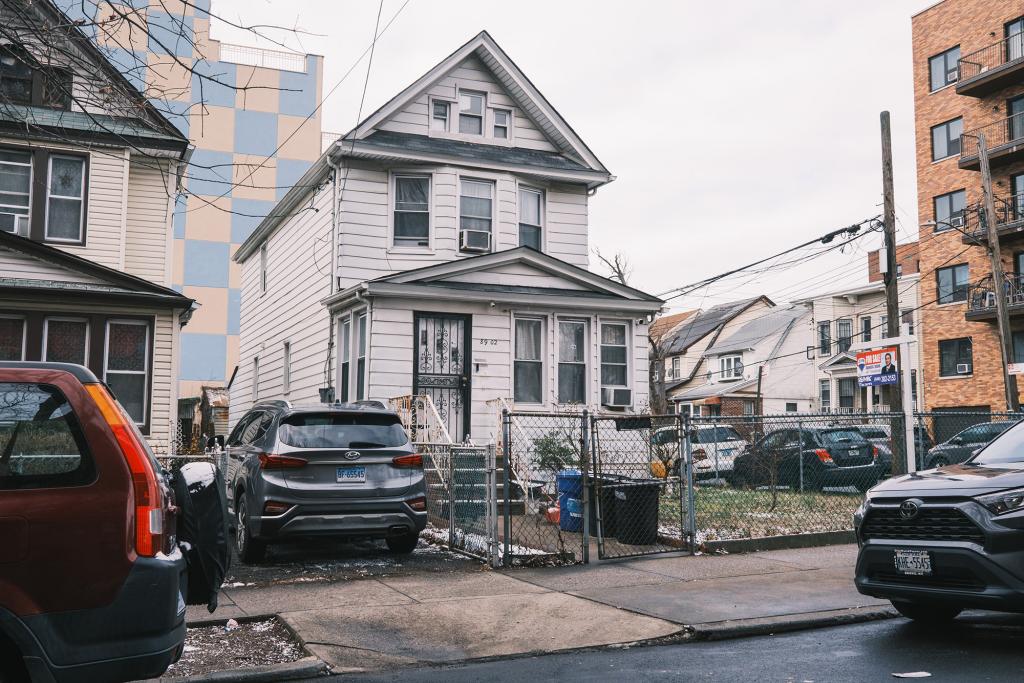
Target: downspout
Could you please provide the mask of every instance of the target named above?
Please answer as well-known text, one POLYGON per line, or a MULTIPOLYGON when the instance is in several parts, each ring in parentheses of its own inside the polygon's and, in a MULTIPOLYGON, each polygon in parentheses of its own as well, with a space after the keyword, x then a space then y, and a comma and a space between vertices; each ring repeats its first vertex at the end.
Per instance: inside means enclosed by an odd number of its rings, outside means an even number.
MULTIPOLYGON (((331 228, 329 282, 329 296, 337 292, 338 253, 337 254, 338 236, 337 226, 338 220, 338 173, 340 168, 334 161, 328 153, 328 164, 332 171, 332 199, 330 224, 331 228)), ((331 399, 337 396, 337 388, 333 384, 333 353, 335 346, 335 331, 336 323, 333 313, 329 309, 329 321, 327 358, 325 364, 324 386, 331 389, 331 399)))

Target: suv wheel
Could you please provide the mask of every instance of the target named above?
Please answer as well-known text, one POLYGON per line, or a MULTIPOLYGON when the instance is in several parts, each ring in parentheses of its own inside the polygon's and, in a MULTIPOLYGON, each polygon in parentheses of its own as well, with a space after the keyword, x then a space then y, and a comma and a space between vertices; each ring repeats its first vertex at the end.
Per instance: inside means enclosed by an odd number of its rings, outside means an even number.
POLYGON ((386 543, 389 550, 394 553, 404 554, 408 554, 413 552, 417 545, 419 533, 408 533, 403 535, 386 538, 386 543))
POLYGON ((249 528, 249 517, 244 495, 236 496, 238 500, 235 537, 237 553, 242 562, 247 564, 258 563, 264 559, 266 550, 265 542, 253 538, 249 528))
POLYGON ((910 602, 892 600, 893 607, 903 616, 918 622, 947 622, 952 620, 960 614, 962 608, 949 606, 910 602))

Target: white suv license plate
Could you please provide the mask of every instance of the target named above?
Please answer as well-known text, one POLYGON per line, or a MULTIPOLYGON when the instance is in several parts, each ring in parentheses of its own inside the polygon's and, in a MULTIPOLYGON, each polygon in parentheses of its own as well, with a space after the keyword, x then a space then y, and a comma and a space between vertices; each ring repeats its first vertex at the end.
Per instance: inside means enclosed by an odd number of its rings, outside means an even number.
POLYGON ((338 467, 336 471, 336 478, 338 483, 364 483, 366 478, 366 470, 365 466, 347 466, 345 467, 338 467))
POLYGON ((932 567, 930 555, 928 551, 918 550, 896 549, 894 553, 895 568, 900 574, 915 576, 927 576, 932 574, 932 567))

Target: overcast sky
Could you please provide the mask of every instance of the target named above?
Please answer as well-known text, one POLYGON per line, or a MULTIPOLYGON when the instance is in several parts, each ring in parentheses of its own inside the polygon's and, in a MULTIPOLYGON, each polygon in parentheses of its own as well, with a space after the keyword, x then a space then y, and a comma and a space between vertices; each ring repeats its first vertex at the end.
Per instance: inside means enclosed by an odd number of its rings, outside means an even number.
MULTIPOLYGON (((723 272, 881 212, 879 112, 888 108, 893 116, 895 189, 901 243, 917 235, 911 68, 910 16, 930 4, 930 0, 864 0, 857 4, 799 0, 747 0, 740 2, 602 2, 527 0, 516 2, 410 0, 377 44, 363 111, 364 117, 481 30, 488 30, 618 179, 599 190, 590 202, 590 240, 604 253, 624 252, 633 267, 631 284, 655 294, 723 272)), ((295 26, 317 35, 280 35, 291 47, 325 56, 324 93, 339 82, 371 42, 379 3, 369 0, 213 0, 213 13, 244 23, 295 26)), ((877 247, 881 239, 871 235, 852 247, 797 268, 747 281, 733 280, 670 304, 684 309, 767 292, 781 301, 866 280, 865 249, 877 247)), ((356 121, 366 70, 364 59, 324 102, 323 129, 346 132, 356 121)), ((253 44, 253 35, 221 25, 213 28, 215 39, 253 44)), ((399 10, 405 0, 384 0, 381 27, 399 10)), ((592 259, 592 270, 607 273, 592 259)))

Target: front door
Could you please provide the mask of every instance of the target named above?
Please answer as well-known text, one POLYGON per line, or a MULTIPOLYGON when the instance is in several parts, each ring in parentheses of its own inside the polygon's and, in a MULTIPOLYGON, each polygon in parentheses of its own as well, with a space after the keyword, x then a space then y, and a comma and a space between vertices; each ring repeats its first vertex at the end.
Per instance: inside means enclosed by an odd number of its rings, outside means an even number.
POLYGON ((413 386, 413 394, 430 396, 453 441, 460 442, 468 438, 470 426, 471 386, 471 355, 470 350, 471 328, 471 316, 455 314, 433 313, 415 313, 414 324, 416 332, 413 386))

